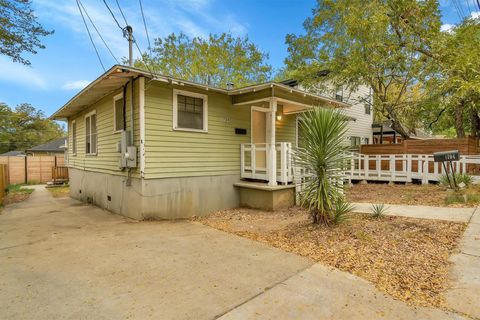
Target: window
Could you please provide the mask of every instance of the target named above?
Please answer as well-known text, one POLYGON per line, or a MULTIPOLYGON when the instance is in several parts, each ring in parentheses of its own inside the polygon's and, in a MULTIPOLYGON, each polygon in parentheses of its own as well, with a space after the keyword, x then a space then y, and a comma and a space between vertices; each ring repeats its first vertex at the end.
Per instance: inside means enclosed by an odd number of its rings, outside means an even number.
POLYGON ((115 96, 114 95, 113 102, 114 100, 113 106, 114 104, 114 132, 119 132, 123 130, 125 121, 124 116, 124 99, 123 94, 119 94, 115 96))
POLYGON ((72 130, 71 128, 72 134, 72 154, 75 155, 76 155, 77 151, 77 137, 76 126, 76 122, 74 119, 72 122, 72 130))
POLYGON ((85 153, 91 155, 95 155, 97 152, 97 138, 96 115, 96 111, 93 111, 85 116, 85 153))
POLYGON ((343 101, 343 86, 339 86, 336 88, 335 95, 335 99, 338 101, 343 101))
POLYGON ((363 140, 362 143, 363 144, 369 144, 369 138, 367 137, 365 137, 361 140, 363 140))
POLYGON ((350 145, 353 149, 354 148, 358 147, 361 143, 361 138, 356 136, 351 136, 350 139, 350 145))
POLYGON ((174 90, 173 99, 173 129, 178 130, 204 132, 208 132, 208 125, 207 121, 208 109, 207 96, 200 94, 177 90, 174 90))
POLYGON ((366 103, 364 105, 365 110, 365 114, 370 115, 371 113, 371 108, 370 104, 366 103))

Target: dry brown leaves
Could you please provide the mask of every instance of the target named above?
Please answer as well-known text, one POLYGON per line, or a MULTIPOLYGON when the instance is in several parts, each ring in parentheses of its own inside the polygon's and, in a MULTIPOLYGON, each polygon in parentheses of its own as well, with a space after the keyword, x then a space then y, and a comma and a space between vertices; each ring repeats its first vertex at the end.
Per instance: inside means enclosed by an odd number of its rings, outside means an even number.
POLYGON ((30 196, 30 193, 21 193, 13 192, 11 193, 7 193, 5 196, 4 200, 3 205, 7 205, 20 202, 27 200, 30 196))
POLYGON ((441 221, 388 216, 380 219, 374 219, 362 214, 352 214, 351 219, 338 226, 329 228, 312 225, 305 211, 295 208, 278 213, 274 213, 248 209, 239 209, 220 211, 198 221, 218 229, 272 245, 283 250, 305 256, 322 263, 354 274, 370 281, 380 290, 412 305, 441 306, 443 302, 442 292, 446 289, 450 264, 448 260, 466 226, 465 224, 441 221))
MULTIPOLYGON (((473 204, 446 204, 447 190, 446 188, 438 185, 420 185, 412 184, 408 185, 404 184, 398 184, 390 185, 383 183, 370 183, 368 184, 354 184, 346 190, 346 194, 348 201, 353 202, 383 203, 390 204, 424 205, 435 206, 449 206, 454 207, 469 206, 473 207, 477 205, 473 204)), ((478 188, 478 186, 472 186, 469 188, 478 188)))

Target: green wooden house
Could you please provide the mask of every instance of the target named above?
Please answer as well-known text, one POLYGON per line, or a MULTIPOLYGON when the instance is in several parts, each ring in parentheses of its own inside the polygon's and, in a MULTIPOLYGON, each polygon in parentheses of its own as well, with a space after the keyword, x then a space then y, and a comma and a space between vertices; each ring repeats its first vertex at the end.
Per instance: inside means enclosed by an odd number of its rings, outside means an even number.
POLYGON ((115 65, 90 84, 54 113, 51 119, 68 121, 68 147, 67 160, 70 173, 71 197, 92 203, 109 210, 135 219, 156 218, 163 219, 184 218, 242 205, 273 210, 280 207, 292 205, 294 200, 294 171, 291 154, 298 141, 297 115, 310 108, 320 106, 349 107, 347 103, 337 101, 332 98, 316 95, 275 82, 264 83, 241 88, 222 89, 151 73, 131 67, 115 65))

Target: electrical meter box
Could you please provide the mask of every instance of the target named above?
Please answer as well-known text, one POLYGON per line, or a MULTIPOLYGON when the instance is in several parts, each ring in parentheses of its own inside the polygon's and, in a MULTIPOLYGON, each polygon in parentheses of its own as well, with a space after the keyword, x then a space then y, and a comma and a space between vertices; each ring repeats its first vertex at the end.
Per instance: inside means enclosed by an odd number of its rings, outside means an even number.
POLYGON ((117 149, 120 153, 119 168, 133 168, 137 167, 137 148, 132 145, 130 131, 121 131, 121 140, 117 145, 117 149))

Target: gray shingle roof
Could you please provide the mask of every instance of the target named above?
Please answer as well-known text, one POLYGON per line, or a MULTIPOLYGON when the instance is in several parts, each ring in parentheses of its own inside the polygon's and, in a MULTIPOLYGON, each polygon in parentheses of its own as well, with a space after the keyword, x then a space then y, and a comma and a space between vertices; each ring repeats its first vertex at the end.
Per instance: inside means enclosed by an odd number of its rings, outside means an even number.
POLYGON ((36 151, 51 152, 63 152, 65 151, 64 147, 66 143, 66 138, 63 137, 58 139, 52 140, 44 144, 38 145, 26 150, 26 152, 36 151))
POLYGON ((25 156, 25 153, 22 151, 11 151, 1 154, 0 155, 1 156, 25 156))

